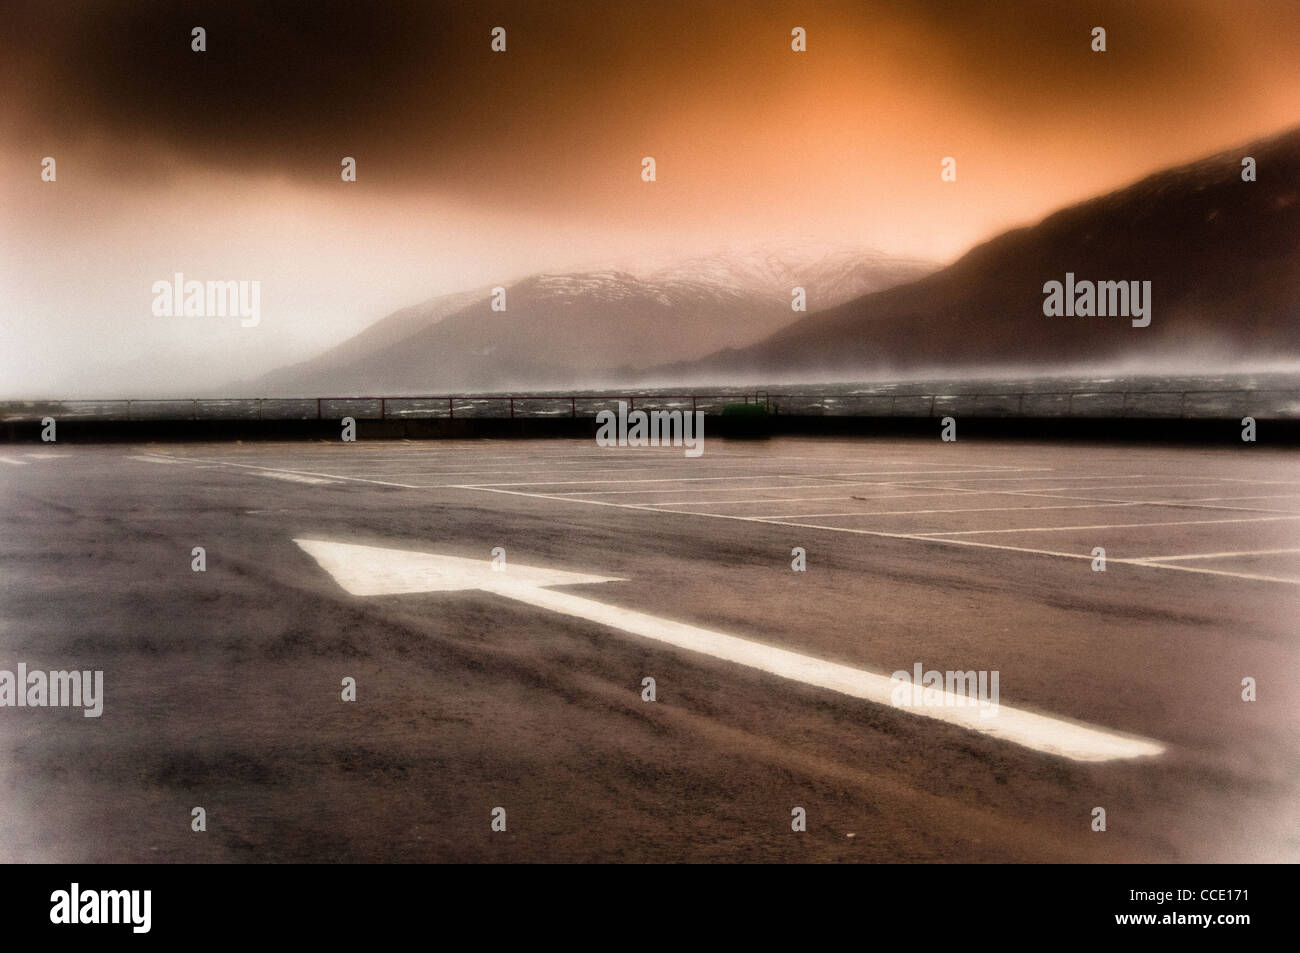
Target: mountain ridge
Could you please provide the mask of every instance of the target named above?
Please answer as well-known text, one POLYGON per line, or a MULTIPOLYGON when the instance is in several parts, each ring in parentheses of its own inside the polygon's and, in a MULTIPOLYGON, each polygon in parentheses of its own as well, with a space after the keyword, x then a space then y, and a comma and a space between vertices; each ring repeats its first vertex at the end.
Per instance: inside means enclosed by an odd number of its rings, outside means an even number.
POLYGON ((863 377, 941 366, 964 370, 1039 363, 1054 366, 1146 359, 1155 364, 1182 356, 1245 360, 1300 354, 1300 127, 1146 176, 1117 190, 1053 211, 1035 224, 1011 229, 980 243, 950 265, 930 275, 812 314, 747 347, 722 350, 695 362, 668 364, 651 370, 651 375, 693 378, 799 376, 863 377), (1154 312, 1151 328, 1131 328, 1127 320, 1112 318, 1055 319, 1043 316, 1043 283, 1062 280, 1067 272, 1092 280, 1152 280, 1154 312), (1257 160, 1258 182, 1241 181, 1241 159, 1249 154, 1257 160))
POLYGON ((502 387, 570 386, 576 383, 596 383, 619 376, 618 368, 642 369, 665 359, 693 359, 725 345, 753 343, 793 319, 789 281, 806 280, 811 307, 828 295, 842 300, 865 288, 880 287, 934 269, 935 264, 844 247, 826 254, 820 245, 802 260, 790 249, 766 255, 767 271, 735 255, 697 256, 637 274, 614 267, 575 272, 531 274, 505 287, 506 311, 491 310, 492 288, 439 297, 390 314, 341 344, 313 358, 274 371, 252 382, 260 392, 271 395, 329 392, 412 393, 502 387))

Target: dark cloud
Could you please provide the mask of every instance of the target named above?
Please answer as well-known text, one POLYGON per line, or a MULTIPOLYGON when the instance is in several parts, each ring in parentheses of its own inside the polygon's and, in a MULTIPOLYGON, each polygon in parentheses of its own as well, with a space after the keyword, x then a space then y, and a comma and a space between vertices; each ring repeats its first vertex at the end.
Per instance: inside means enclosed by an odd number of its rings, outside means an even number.
MULTIPOLYGON (((943 84, 951 111, 984 113, 991 122, 1024 123, 1075 108, 1115 108, 1111 100, 1129 95, 1133 109, 1176 110, 1199 77, 1226 59, 1243 69, 1252 57, 1276 55, 1297 37, 1300 14, 1292 0, 1232 5, 1185 2, 938 2, 918 0, 774 2, 478 2, 314 0, 231 0, 178 4, 170 0, 10 4, 0 33, 10 139, 35 149, 155 149, 189 163, 232 164, 269 174, 330 176, 344 153, 365 157, 368 183, 471 191, 548 181, 555 161, 579 176, 584 162, 661 141, 678 117, 700 107, 714 111, 719 132, 802 79, 832 84, 843 62, 877 63, 900 86, 943 84), (789 27, 807 26, 814 50, 803 63, 788 55, 789 27), (1107 26, 1111 51, 1100 65, 1086 44, 1093 25, 1107 26), (489 53, 489 30, 499 24, 509 31, 509 53, 489 53), (207 29, 207 53, 190 51, 190 29, 207 29), (1255 27, 1243 44, 1241 24, 1255 27)), ((948 119, 941 108, 923 124, 932 128, 948 119)))
POLYGON ((986 237, 1151 172, 1293 126, 1300 120, 1300 2, 1275 0, 465 0, 4 0, 0 5, 0 311, 5 317, 0 379, 35 394, 83 384, 76 369, 152 357, 179 389, 297 359, 406 304, 535 272, 801 236, 947 260, 986 237), (275 315, 251 337, 209 338, 187 324, 158 324, 147 311, 152 281, 175 272, 263 279, 275 315), (659 158, 659 181, 650 188, 638 176, 645 154, 659 158), (341 185, 339 159, 357 157, 359 183, 341 185), (490 29, 508 28, 509 53, 490 53, 490 29), (57 156, 58 184, 41 182, 40 158, 57 156), (958 182, 939 181, 942 156, 958 157, 958 182), (1089 51, 1089 30, 1108 29, 1109 53, 1089 51), (790 52, 790 28, 808 29, 808 53, 790 52), (208 30, 208 52, 190 52, 190 30, 208 30))

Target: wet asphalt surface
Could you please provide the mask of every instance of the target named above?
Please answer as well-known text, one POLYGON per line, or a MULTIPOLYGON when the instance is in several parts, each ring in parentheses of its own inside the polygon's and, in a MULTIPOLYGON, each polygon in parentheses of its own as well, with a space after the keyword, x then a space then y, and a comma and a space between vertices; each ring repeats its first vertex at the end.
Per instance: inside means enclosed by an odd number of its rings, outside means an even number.
POLYGON ((103 670, 104 715, 86 719, 78 709, 0 707, 0 859, 67 862, 516 861, 1294 861, 1300 858, 1300 552, 1300 505, 1300 466, 1288 451, 786 438, 760 442, 716 441, 698 461, 671 449, 604 450, 571 440, 124 446, 0 445, 0 668, 103 670), (353 597, 292 541, 300 536, 489 560, 497 546, 515 563, 623 578, 565 592, 879 672, 912 667, 999 670, 1001 702, 1160 741, 1164 755, 1096 764, 1072 761, 474 590, 353 597), (1237 553, 1175 562, 1212 573, 1118 563, 1094 573, 1086 556, 1097 545, 1113 559, 1237 553), (808 571, 791 572, 791 548, 807 549, 808 571), (1244 676, 1257 678, 1259 701, 1241 701, 1244 676), (342 678, 356 679, 357 701, 340 700, 342 678), (806 809, 807 831, 791 831, 793 807, 806 809), (206 572, 191 571, 193 547, 206 549, 206 572), (207 831, 191 831, 193 807, 206 810, 207 831), (1096 806, 1106 808, 1107 831, 1090 829, 1096 806), (491 830, 493 808, 506 808, 506 831, 491 830), (656 679, 657 701, 642 701, 644 677, 656 679))

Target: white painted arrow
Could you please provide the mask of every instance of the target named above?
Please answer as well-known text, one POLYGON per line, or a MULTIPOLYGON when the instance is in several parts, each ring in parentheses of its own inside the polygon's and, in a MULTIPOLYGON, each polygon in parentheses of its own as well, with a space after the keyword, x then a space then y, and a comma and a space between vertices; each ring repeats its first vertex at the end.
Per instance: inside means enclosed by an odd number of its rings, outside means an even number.
POLYGON ((722 633, 551 590, 555 586, 625 581, 617 578, 510 564, 506 571, 493 571, 488 560, 306 539, 294 539, 349 593, 362 596, 473 589, 493 592, 538 607, 582 619, 650 639, 921 716, 943 721, 1043 752, 1076 760, 1094 762, 1157 755, 1165 750, 1159 743, 1064 719, 999 704, 994 715, 944 690, 941 705, 901 706, 894 702, 895 683, 890 677, 722 633))

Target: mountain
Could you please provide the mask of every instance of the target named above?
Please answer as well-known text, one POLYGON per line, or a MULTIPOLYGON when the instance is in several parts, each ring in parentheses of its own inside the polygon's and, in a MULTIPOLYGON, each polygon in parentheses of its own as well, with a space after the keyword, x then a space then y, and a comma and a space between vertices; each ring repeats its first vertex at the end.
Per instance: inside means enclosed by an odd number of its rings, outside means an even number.
MULTIPOLYGON (((921 260, 897 257, 840 243, 788 240, 725 248, 713 254, 688 258, 645 273, 644 278, 654 281, 672 278, 765 292, 789 298, 792 287, 803 286, 808 293, 808 311, 816 311, 876 291, 912 280, 934 271, 936 266, 921 260)), ((642 272, 633 264, 625 269, 641 277, 642 272)))
POLYGON ((760 340, 792 320, 791 288, 805 286, 810 308, 833 303, 933 270, 928 263, 817 243, 788 243, 731 250, 694 258, 636 275, 622 269, 535 275, 506 287, 506 311, 492 311, 490 287, 443 297, 391 314, 351 339, 313 359, 272 372, 250 385, 265 396, 333 394, 433 394, 453 391, 593 385, 617 379, 617 369, 639 370, 661 362, 694 359, 720 348, 746 345, 760 340))
POLYGON ((811 314, 751 346, 720 351, 703 359, 655 368, 648 377, 675 380, 762 380, 859 379, 911 373, 1114 366, 1157 369, 1170 366, 1226 367, 1230 364, 1300 359, 1300 128, 1148 177, 1128 187, 1056 212, 1035 225, 998 235, 939 272, 811 314), (1068 271, 1079 281, 1150 281, 1150 326, 1135 328, 1127 317, 1045 316, 1045 282, 1065 282, 1068 271), (1255 158, 1258 181, 1242 181, 1242 159, 1255 158))

